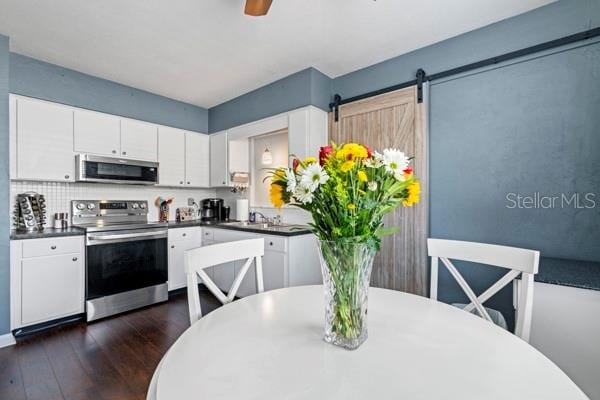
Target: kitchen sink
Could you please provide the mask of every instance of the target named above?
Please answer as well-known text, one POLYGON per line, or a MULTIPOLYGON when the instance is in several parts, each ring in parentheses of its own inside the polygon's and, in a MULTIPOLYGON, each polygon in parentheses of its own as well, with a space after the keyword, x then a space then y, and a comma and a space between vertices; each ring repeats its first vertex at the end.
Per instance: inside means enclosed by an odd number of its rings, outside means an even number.
POLYGON ((219 225, 227 226, 244 229, 253 230, 275 231, 280 232, 286 232, 305 231, 310 229, 308 225, 292 224, 280 224, 276 225, 269 223, 253 223, 246 221, 236 221, 234 222, 228 222, 222 223, 219 225))

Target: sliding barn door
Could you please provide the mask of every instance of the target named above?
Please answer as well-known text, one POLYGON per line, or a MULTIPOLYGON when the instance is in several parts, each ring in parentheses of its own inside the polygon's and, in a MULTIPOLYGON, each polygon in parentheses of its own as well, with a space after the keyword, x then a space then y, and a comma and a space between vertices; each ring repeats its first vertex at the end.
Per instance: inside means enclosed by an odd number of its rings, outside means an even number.
POLYGON ((399 208, 384 218, 385 226, 400 226, 400 232, 384 238, 380 252, 376 255, 371 282, 373 286, 404 291, 427 296, 428 290, 428 265, 426 251, 426 241, 428 229, 427 172, 427 127, 425 102, 418 105, 416 87, 411 87, 340 106, 338 122, 334 121, 334 113, 329 114, 330 139, 336 143, 356 142, 365 144, 381 152, 386 148, 397 148, 415 158, 412 163, 416 176, 421 180, 422 192, 421 202, 410 208, 399 208))

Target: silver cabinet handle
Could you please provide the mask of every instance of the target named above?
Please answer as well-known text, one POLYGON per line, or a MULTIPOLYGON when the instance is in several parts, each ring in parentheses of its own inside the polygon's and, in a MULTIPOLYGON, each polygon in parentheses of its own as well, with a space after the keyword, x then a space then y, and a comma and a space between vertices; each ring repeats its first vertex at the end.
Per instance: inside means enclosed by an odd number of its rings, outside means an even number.
POLYGON ((128 154, 124 151, 121 153, 124 155, 128 154))
POLYGON ((118 152, 116 150, 112 150, 112 154, 116 154, 118 152))
POLYGON ((74 260, 74 262, 78 260, 78 258, 77 257, 73 257, 72 260, 73 262, 74 260))
POLYGON ((272 246, 274 245, 273 242, 270 242, 269 245, 272 246))
POLYGON ((180 184, 183 184, 185 182, 181 181, 180 180, 180 184))
POLYGON ((222 183, 224 186, 225 182, 225 181, 223 181, 222 183))
POLYGON ((64 179, 69 179, 70 175, 66 174, 64 177, 66 178, 64 179))
POLYGON ((185 233, 183 233, 182 236, 184 237, 188 234, 185 233))
POLYGON ((50 248, 52 249, 50 250, 55 250, 56 249, 56 245, 52 245, 50 248))
POLYGON ((173 245, 171 245, 171 248, 174 249, 176 247, 173 245))
POLYGON ((191 184, 189 180, 187 183, 189 186, 191 184))

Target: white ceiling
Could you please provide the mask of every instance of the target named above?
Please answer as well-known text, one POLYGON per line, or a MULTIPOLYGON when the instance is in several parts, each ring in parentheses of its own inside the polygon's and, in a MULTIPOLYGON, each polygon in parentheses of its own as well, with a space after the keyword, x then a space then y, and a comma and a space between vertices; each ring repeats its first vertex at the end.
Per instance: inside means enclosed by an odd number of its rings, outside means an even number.
POLYGON ((244 16, 243 11, 244 0, 12 0, 0 0, 0 33, 11 37, 11 51, 86 73, 207 108, 311 66, 332 77, 338 76, 375 63, 524 12, 551 2, 547 0, 275 0, 268 15, 260 18, 244 16))

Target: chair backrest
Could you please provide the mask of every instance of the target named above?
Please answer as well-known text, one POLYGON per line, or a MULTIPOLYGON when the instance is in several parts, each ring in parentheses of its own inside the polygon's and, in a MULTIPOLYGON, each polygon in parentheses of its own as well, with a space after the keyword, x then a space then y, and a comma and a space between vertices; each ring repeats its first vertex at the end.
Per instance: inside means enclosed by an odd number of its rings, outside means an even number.
POLYGON ((234 299, 242 281, 253 262, 255 260, 257 289, 259 293, 264 291, 264 287, 262 267, 262 257, 264 253, 264 238, 243 240, 217 244, 187 250, 184 257, 185 269, 187 276, 187 286, 190 320, 191 325, 202 316, 198 290, 198 277, 200 277, 204 285, 224 304, 230 303, 234 299), (205 271, 207 268, 243 259, 247 260, 239 271, 226 295, 218 287, 205 271))
POLYGON ((529 340, 532 310, 534 276, 538 271, 540 253, 538 251, 490 244, 429 238, 428 243, 428 253, 431 258, 431 280, 430 295, 431 299, 437 299, 438 273, 438 263, 440 259, 444 265, 468 297, 470 302, 463 310, 470 312, 476 310, 479 315, 489 321, 493 321, 482 304, 508 284, 521 275, 521 283, 518 290, 517 315, 515 334, 525 340, 529 340), (489 265, 504 268, 509 270, 506 274, 477 297, 450 259, 489 265))

